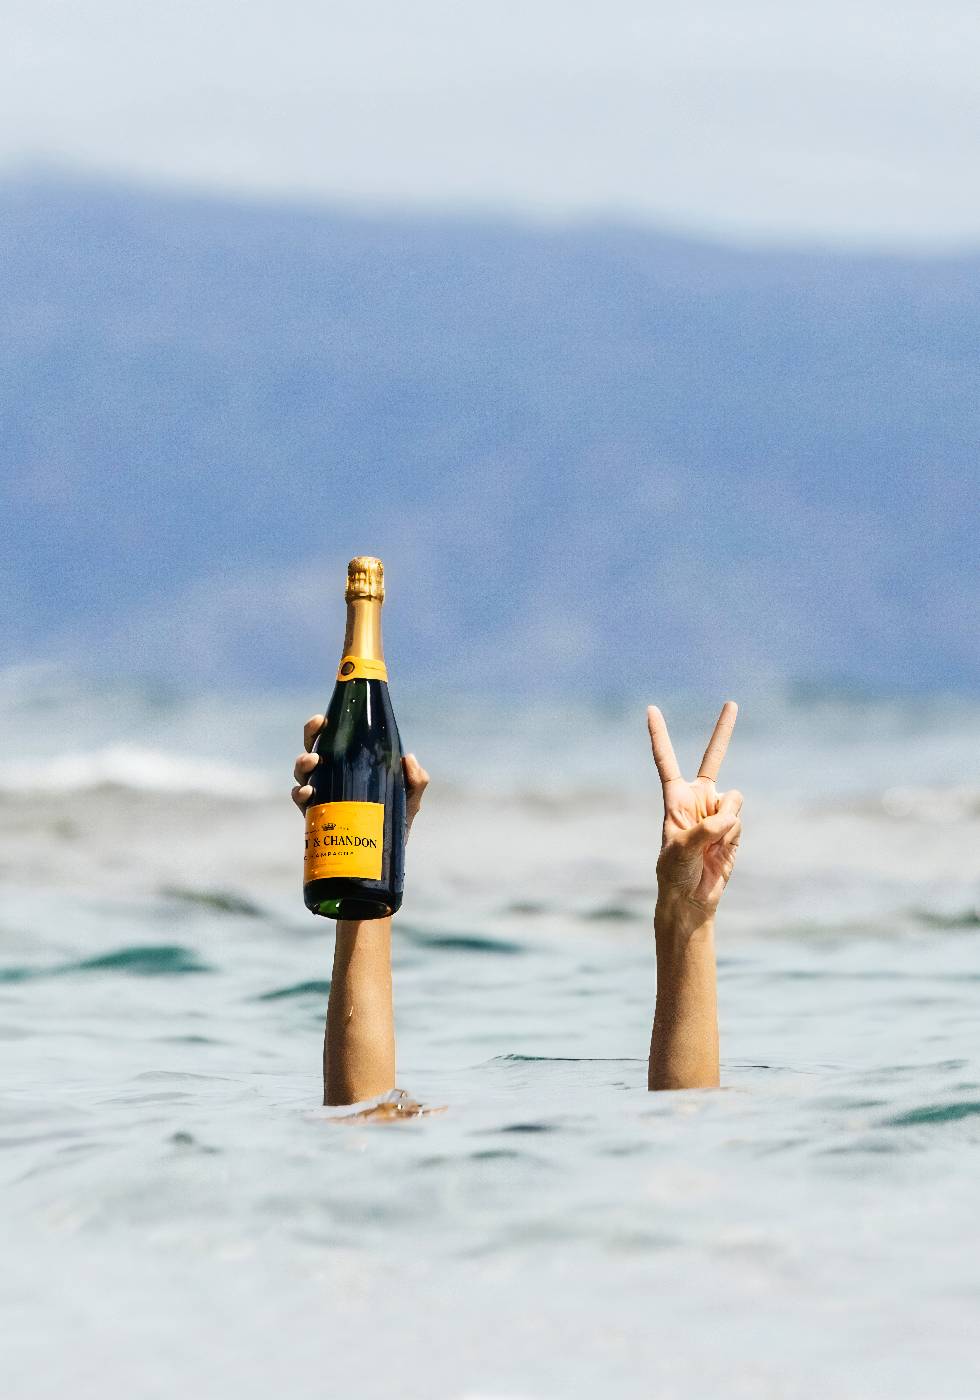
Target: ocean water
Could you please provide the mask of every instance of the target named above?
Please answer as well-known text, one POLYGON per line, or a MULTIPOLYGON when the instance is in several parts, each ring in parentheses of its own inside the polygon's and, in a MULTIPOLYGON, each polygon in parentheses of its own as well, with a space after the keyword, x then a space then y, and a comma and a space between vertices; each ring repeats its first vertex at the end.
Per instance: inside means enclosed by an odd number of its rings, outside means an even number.
MULTIPOLYGON (((650 1096, 645 1093, 646 1054, 655 987, 651 922, 659 811, 640 702, 593 707, 404 701, 403 734, 435 779, 410 844, 408 893, 394 936, 400 1086, 441 1113, 392 1124, 345 1120, 319 1107, 321 1042, 333 926, 306 914, 299 892, 302 822, 287 800, 300 726, 319 696, 194 697, 21 670, 0 677, 0 1030, 4 1067, 0 1120, 3 1395, 11 1397, 405 1397, 422 1400, 558 1400, 562 1397, 978 1397, 980 1106, 980 705, 960 700, 890 702, 809 697, 745 699, 725 778, 747 795, 741 861, 718 918, 723 1090, 650 1096)), ((718 704, 694 697, 664 701, 682 762, 696 761, 718 704)))

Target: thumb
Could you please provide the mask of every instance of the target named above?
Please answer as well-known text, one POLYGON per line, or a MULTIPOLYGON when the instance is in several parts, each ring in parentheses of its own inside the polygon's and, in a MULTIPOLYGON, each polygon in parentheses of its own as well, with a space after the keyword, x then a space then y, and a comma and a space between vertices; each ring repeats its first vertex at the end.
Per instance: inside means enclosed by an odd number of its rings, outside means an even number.
POLYGON ((407 786, 411 796, 419 802, 430 781, 428 772, 423 768, 414 754, 409 753, 403 757, 403 770, 407 786))

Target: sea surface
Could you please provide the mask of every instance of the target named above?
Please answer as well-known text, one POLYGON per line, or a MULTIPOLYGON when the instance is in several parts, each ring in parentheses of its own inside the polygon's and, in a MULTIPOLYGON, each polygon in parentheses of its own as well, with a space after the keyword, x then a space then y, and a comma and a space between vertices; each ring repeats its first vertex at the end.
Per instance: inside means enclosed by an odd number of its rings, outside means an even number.
POLYGON ((478 1400, 980 1397, 980 704, 952 699, 894 701, 793 694, 746 698, 722 782, 746 793, 744 846, 718 921, 723 1090, 653 1095, 644 1090, 654 991, 652 921, 659 796, 644 729, 643 700, 662 701, 682 764, 694 767, 723 696, 646 696, 594 706, 395 696, 405 739, 434 777, 409 847, 407 895, 394 935, 400 1087, 440 1113, 393 1123, 354 1120, 321 1108, 320 1058, 333 926, 306 913, 300 895, 302 822, 287 797, 302 722, 325 695, 226 697, 94 683, 39 669, 0 674, 0 1040, 4 1057, 0 1111, 0 1371, 6 1400, 189 1397, 193 1400, 341 1397, 478 1400))

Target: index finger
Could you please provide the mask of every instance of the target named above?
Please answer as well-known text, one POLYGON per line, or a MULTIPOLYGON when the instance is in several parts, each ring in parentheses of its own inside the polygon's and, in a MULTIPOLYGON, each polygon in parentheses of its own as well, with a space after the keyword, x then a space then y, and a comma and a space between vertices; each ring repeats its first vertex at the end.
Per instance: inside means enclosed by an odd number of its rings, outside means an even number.
POLYGON ((647 721, 654 758, 662 784, 678 779, 681 775, 663 714, 657 706, 650 705, 647 711, 647 721))
POLYGON ((738 707, 735 702, 729 701, 724 704, 698 771, 698 776, 713 782, 717 781, 721 765, 725 757, 737 717, 738 707))
POLYGON ((322 715, 314 715, 308 720, 304 726, 304 747, 307 752, 311 751, 314 743, 325 722, 325 717, 322 715))

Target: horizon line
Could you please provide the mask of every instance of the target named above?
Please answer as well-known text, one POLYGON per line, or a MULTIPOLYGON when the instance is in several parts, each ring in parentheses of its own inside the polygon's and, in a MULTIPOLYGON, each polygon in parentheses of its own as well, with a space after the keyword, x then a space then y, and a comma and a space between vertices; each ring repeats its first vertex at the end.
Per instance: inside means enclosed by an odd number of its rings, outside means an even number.
POLYGON ((307 190, 266 189, 148 174, 43 157, 17 157, 0 162, 0 193, 16 188, 40 190, 58 188, 176 201, 191 205, 209 205, 257 213, 273 210, 315 218, 324 216, 364 222, 505 231, 520 234, 563 234, 614 233, 749 255, 776 255, 806 258, 819 257, 851 261, 959 262, 980 257, 980 233, 943 240, 902 242, 782 234, 750 235, 720 226, 678 221, 667 215, 646 218, 627 209, 542 211, 510 204, 444 202, 425 199, 414 202, 329 194, 317 195, 307 190))

